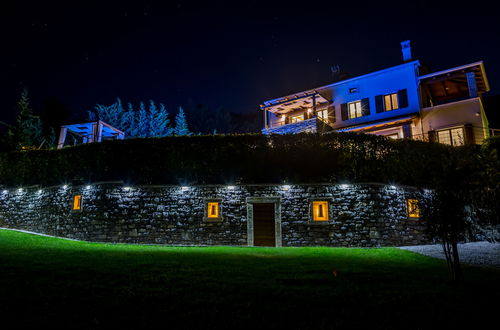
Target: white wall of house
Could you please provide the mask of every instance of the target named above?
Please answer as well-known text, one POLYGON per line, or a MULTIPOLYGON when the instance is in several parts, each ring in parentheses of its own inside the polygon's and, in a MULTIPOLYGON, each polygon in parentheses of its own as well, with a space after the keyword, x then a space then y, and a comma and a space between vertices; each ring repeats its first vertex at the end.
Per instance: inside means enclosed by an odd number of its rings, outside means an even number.
MULTIPOLYGON (((481 143, 487 136, 488 124, 482 103, 480 97, 468 99, 454 102, 427 108, 422 109, 422 121, 423 129, 426 134, 430 131, 436 131, 443 129, 457 127, 462 127, 467 124, 471 124, 473 130, 475 143, 481 143)), ((420 129, 420 125, 417 129, 420 129)))

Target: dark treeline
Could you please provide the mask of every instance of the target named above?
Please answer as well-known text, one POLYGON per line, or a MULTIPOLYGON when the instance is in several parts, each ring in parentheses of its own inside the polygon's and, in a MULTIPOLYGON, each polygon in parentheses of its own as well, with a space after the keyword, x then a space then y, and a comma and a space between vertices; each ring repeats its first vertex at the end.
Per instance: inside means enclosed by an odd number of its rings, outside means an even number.
POLYGON ((36 149, 49 149, 55 147, 61 125, 98 119, 102 120, 126 133, 126 138, 145 137, 160 137, 172 135, 200 135, 259 132, 262 127, 262 115, 259 110, 248 113, 234 113, 220 107, 216 108, 209 108, 202 104, 196 104, 190 100, 185 106, 179 106, 173 113, 162 104, 151 100, 133 105, 129 103, 122 104, 120 99, 109 105, 98 104, 84 114, 79 115, 71 111, 60 101, 54 98, 47 99, 43 105, 38 108, 33 109, 27 89, 23 89, 17 104, 16 115, 13 122, 0 121, 0 151, 36 149))

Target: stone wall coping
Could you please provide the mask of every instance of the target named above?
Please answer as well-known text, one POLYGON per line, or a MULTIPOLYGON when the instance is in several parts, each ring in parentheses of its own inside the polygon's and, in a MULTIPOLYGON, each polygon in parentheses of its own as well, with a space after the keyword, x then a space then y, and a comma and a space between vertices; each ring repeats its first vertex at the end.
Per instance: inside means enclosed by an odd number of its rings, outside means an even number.
MULTIPOLYGON (((418 190, 417 187, 407 185, 375 182, 330 183, 329 182, 313 183, 248 183, 236 184, 238 183, 230 184, 196 184, 192 185, 170 184, 142 184, 134 185, 132 184, 128 185, 123 182, 125 181, 101 181, 89 183, 74 185, 68 183, 68 187, 76 188, 90 186, 115 185, 122 185, 123 187, 138 188, 179 188, 183 187, 192 188, 217 187, 225 187, 232 186, 236 188, 239 187, 266 187, 289 186, 291 187, 296 186, 340 186, 344 185, 353 186, 377 186, 388 187, 393 186, 397 188, 405 189, 418 190)), ((61 188, 64 184, 47 186, 37 185, 9 187, 0 184, 0 189, 12 190, 21 188, 24 189, 50 189, 61 188)), ((350 187, 344 187, 347 189, 350 187)))

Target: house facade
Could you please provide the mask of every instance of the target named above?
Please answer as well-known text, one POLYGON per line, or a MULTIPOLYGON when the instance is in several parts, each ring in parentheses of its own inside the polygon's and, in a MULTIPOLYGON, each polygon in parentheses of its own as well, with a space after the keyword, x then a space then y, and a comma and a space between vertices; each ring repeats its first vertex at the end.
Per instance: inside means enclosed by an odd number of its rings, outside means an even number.
POLYGON ((359 132, 375 134, 397 139, 406 138, 438 142, 453 145, 480 143, 491 134, 480 96, 490 89, 482 61, 438 72, 422 74, 426 68, 417 60, 412 60, 409 41, 401 42, 404 63, 393 67, 271 100, 264 102, 261 106, 264 116, 264 134, 285 134, 305 132, 359 132))

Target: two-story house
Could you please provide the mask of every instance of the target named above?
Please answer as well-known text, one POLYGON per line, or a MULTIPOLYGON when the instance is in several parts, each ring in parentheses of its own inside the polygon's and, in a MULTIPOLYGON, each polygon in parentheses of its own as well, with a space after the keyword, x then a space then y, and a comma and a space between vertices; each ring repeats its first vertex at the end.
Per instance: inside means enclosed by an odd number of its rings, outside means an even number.
POLYGON ((348 132, 363 132, 386 136, 392 138, 410 138, 456 145, 472 143, 480 143, 489 136, 488 123, 481 100, 481 94, 490 90, 482 61, 442 71, 426 74, 421 74, 424 68, 418 60, 412 60, 409 41, 401 42, 404 63, 393 67, 279 98, 263 102, 261 106, 264 116, 265 128, 261 131, 265 134, 281 134, 305 132, 325 132, 329 131, 348 132))

